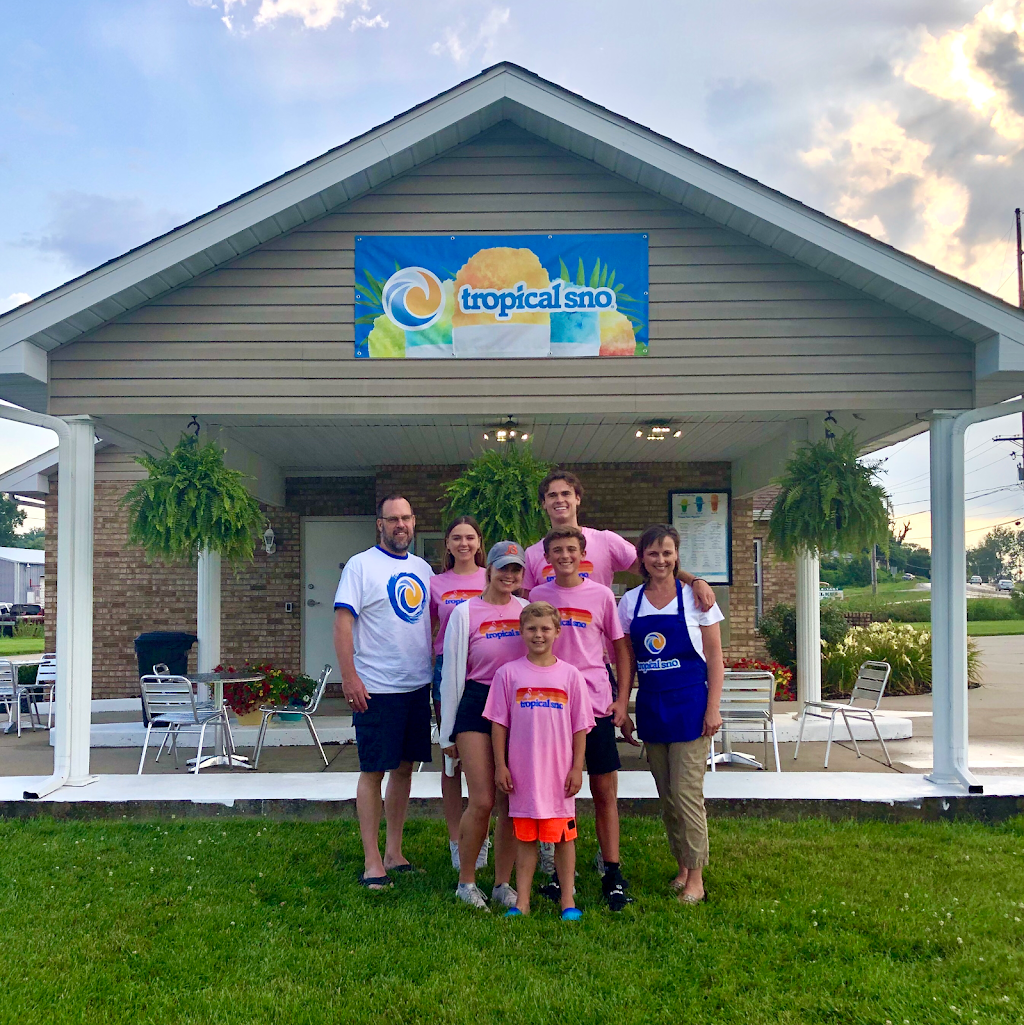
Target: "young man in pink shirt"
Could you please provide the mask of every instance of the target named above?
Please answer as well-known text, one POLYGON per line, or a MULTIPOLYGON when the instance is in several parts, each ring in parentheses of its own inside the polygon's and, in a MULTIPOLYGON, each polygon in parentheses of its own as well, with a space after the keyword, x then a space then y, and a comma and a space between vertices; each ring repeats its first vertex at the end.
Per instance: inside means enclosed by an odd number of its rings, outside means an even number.
POLYGON ((555 657, 551 649, 560 630, 558 609, 542 602, 529 604, 520 614, 520 632, 527 648, 527 656, 501 666, 494 675, 483 714, 491 721, 496 785, 506 794, 518 844, 516 869, 518 892, 517 905, 507 916, 529 915, 532 883, 537 861, 537 840, 554 843, 557 877, 566 883, 560 892, 562 921, 576 921, 582 916, 573 899, 575 867, 575 796, 581 789, 586 737, 594 722, 585 680, 579 670, 555 657))
MULTIPOLYGON (((548 474, 539 486, 538 495, 541 506, 548 517, 552 527, 573 527, 582 531, 586 542, 586 555, 581 561, 580 574, 608 587, 612 586, 614 572, 638 571, 636 550, 633 544, 612 531, 579 526, 578 517, 584 489, 578 477, 570 471, 558 469, 548 474)), ((544 552, 542 541, 527 548, 523 587, 528 592, 537 585, 555 580, 555 572, 544 552)), ((703 611, 708 611, 715 603, 715 595, 709 584, 680 569, 681 583, 691 585, 697 603, 703 611)))
POLYGON ((587 538, 579 528, 567 526, 552 529, 543 540, 544 555, 556 574, 554 582, 538 584, 530 593, 531 602, 548 602, 559 610, 561 630, 553 646, 554 655, 578 668, 586 682, 596 725, 586 739, 586 764, 595 811, 595 826, 604 864, 602 888, 610 909, 620 911, 630 902, 619 866, 619 822, 617 804, 617 772, 621 765, 614 733, 617 725, 632 744, 633 724, 627 712, 629 688, 623 688, 620 698, 613 698, 612 685, 605 659, 605 650, 613 652, 619 679, 630 679, 631 669, 629 650, 618 616, 615 598, 610 588, 580 574, 580 566, 587 553, 587 538))

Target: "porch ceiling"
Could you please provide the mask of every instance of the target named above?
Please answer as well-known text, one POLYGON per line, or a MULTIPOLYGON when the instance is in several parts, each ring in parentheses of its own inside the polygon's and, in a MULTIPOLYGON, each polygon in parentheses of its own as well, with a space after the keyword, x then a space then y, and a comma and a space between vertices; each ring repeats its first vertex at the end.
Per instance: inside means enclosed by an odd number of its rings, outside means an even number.
MULTIPOLYGON (((442 465, 466 462, 490 445, 483 439, 507 414, 497 413, 491 417, 345 418, 225 415, 201 419, 204 428, 219 431, 220 442, 230 450, 232 440, 279 467, 282 475, 371 469, 378 465, 442 465)), ((542 459, 566 462, 733 461, 782 433, 793 418, 791 413, 755 412, 751 413, 705 414, 665 418, 673 433, 681 430, 681 436, 654 443, 635 436, 638 429, 647 435, 650 417, 593 415, 518 416, 519 430, 530 435, 535 453, 542 459)), ((105 426, 148 447, 158 440, 168 441, 184 426, 180 418, 107 418, 100 421, 100 435, 105 426)))

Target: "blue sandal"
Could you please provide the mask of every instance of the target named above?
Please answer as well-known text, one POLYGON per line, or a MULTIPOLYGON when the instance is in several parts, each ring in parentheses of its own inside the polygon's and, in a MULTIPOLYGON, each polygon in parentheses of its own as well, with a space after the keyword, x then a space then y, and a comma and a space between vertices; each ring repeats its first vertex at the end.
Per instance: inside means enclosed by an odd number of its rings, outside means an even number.
POLYGON ((579 920, 582 918, 583 912, 578 908, 572 907, 561 910, 561 920, 564 922, 574 922, 579 920))

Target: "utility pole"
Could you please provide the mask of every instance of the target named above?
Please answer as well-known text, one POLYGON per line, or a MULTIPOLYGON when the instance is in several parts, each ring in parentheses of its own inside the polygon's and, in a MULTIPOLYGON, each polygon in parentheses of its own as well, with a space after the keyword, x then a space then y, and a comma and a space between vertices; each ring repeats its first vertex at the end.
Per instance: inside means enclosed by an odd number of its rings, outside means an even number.
MULTIPOLYGON (((1024 248, 1022 245, 1021 208, 1015 208, 1016 232, 1017 256, 1018 296, 1018 305, 1024 310, 1024 248)), ((1021 415, 1022 429, 1022 437, 1024 437, 1024 411, 1021 415)))
POLYGON ((877 595, 877 544, 872 544, 871 555, 871 581, 872 595, 877 595))

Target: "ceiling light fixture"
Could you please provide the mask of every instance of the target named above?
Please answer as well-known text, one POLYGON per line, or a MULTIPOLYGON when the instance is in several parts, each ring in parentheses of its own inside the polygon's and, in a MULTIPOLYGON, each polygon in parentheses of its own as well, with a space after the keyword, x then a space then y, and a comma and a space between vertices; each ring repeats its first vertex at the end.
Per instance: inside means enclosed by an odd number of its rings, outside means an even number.
POLYGON ((489 429, 483 433, 483 440, 490 441, 492 432, 496 441, 500 443, 513 442, 517 440, 527 441, 530 435, 526 432, 520 432, 518 422, 510 413, 504 422, 489 429))

